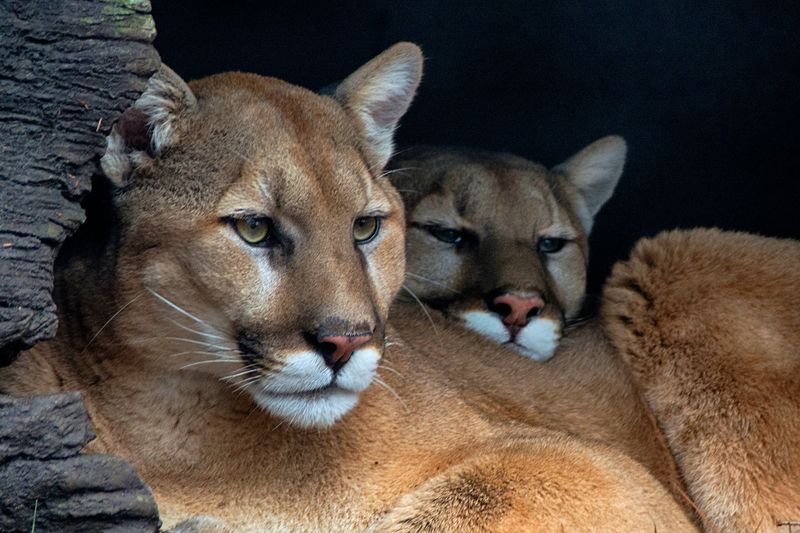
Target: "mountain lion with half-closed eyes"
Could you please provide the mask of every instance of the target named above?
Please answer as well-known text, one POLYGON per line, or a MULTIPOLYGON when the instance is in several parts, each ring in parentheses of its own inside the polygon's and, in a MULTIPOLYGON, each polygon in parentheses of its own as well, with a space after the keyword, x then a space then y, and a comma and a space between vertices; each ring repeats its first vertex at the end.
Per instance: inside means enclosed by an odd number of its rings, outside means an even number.
POLYGON ((0 373, 0 391, 17 394, 81 389, 98 435, 91 449, 120 455, 132 462, 155 493, 165 523, 184 531, 428 531, 695 530, 682 508, 642 462, 657 462, 658 448, 624 437, 632 430, 647 434, 649 423, 614 394, 610 403, 590 409, 565 397, 524 423, 503 410, 505 404, 472 383, 475 378, 502 391, 506 375, 478 362, 493 344, 474 342, 475 376, 441 363, 465 357, 450 350, 462 340, 442 328, 439 348, 415 348, 416 337, 400 335, 387 320, 388 309, 404 278, 404 216, 400 196, 381 172, 393 150, 392 133, 411 101, 421 77, 422 57, 418 47, 402 42, 376 57, 341 83, 331 98, 277 80, 243 73, 219 74, 187 85, 166 67, 152 80, 146 92, 115 126, 102 166, 114 187, 108 217, 89 241, 61 258, 56 293, 62 315, 57 338, 33 348, 0 373))
POLYGON ((567 323, 578 316, 585 293, 589 235, 595 215, 612 194, 623 170, 627 146, 621 137, 611 136, 598 140, 552 170, 522 158, 509 154, 453 149, 419 148, 402 152, 392 163, 391 179, 404 198, 407 211, 407 291, 475 331, 536 361, 552 358, 567 323))
POLYGON ((552 170, 514 155, 464 149, 421 147, 404 150, 392 160, 388 175, 405 200, 407 268, 404 290, 393 310, 392 323, 402 337, 413 339, 415 348, 441 354, 438 365, 468 381, 471 395, 512 419, 591 437, 620 448, 647 466, 683 502, 688 502, 673 461, 621 359, 595 319, 578 319, 585 292, 588 242, 595 215, 612 194, 623 170, 627 144, 618 136, 609 136, 594 142, 552 170), (442 313, 438 314, 418 307, 423 303, 442 313), (436 323, 432 326, 418 323, 424 318, 436 323), (566 324, 571 326, 563 339, 566 324))
MULTIPOLYGON (((664 443, 674 455, 688 495, 668 472, 630 447, 624 448, 661 476, 683 502, 691 497, 707 531, 791 531, 800 518, 800 456, 797 452, 800 405, 798 399, 798 321, 795 313, 800 285, 800 243, 708 229, 670 232, 638 243, 629 261, 617 265, 603 292, 601 320, 579 321, 560 339, 562 315, 568 323, 579 307, 585 278, 586 242, 594 214, 610 195, 622 169, 626 147, 620 138, 608 137, 596 142, 552 170, 511 155, 433 148, 408 150, 394 160, 391 178, 405 198, 407 210, 407 291, 442 312, 451 331, 468 328, 505 346, 486 353, 483 360, 508 374, 502 387, 483 379, 474 382, 500 398, 508 415, 525 421, 547 409, 564 413, 557 405, 589 406, 592 401, 611 414, 609 392, 619 398, 630 394, 632 376, 664 434, 664 443), (518 354, 542 361, 552 356, 559 343, 555 358, 531 371, 518 354)), ((393 325, 404 335, 417 336, 418 325, 401 317, 414 313, 413 303, 395 305, 393 325)), ((463 353, 462 364, 471 368, 476 362, 469 347, 452 346, 463 353)), ((605 421, 603 414, 587 406, 584 415, 605 421)), ((415 347, 437 344, 431 333, 415 347)), ((557 424, 539 419, 536 423, 565 428, 565 418, 557 424)), ((638 410, 632 401, 629 414, 638 410)))

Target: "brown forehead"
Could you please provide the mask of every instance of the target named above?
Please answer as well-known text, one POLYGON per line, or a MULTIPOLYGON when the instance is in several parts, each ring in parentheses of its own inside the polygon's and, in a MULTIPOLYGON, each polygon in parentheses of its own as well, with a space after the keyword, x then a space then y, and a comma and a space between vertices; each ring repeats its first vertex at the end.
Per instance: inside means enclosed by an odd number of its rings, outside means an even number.
POLYGON ((503 212, 530 212, 534 207, 537 212, 553 200, 546 179, 547 174, 545 169, 528 168, 523 170, 512 168, 505 168, 499 165, 475 164, 461 164, 449 169, 442 177, 440 189, 442 196, 449 199, 458 215, 471 218, 494 219, 503 212))
MULTIPOLYGON (((307 133, 313 130, 310 120, 328 122, 332 120, 342 122, 341 109, 332 99, 318 95, 308 90, 278 79, 248 73, 228 72, 207 77, 190 83, 190 87, 196 96, 201 107, 208 113, 218 110, 235 117, 243 113, 250 113, 254 111, 260 116, 268 117, 277 113, 289 117, 294 126, 301 128, 307 133)), ((315 123, 319 126, 330 126, 330 124, 315 123)))
POLYGON ((360 151, 355 129, 339 105, 331 99, 275 79, 240 73, 226 73, 201 80, 191 85, 198 99, 197 127, 210 128, 204 149, 218 152, 217 156, 236 163, 227 165, 232 170, 228 186, 239 200, 269 196, 281 210, 307 212, 324 207, 337 206, 346 211, 359 210, 369 200, 372 178, 360 151))
POLYGON ((397 185, 401 187, 415 187, 420 193, 415 202, 414 217, 440 215, 486 227, 502 226, 504 232, 526 235, 532 230, 540 230, 552 224, 566 225, 571 223, 558 198, 557 178, 544 167, 513 156, 500 154, 480 154, 476 156, 460 156, 441 157, 417 165, 414 179, 397 185))
POLYGON ((359 142, 354 126, 341 107, 332 99, 276 79, 243 73, 224 73, 191 83, 198 100, 198 112, 193 126, 217 133, 223 142, 229 142, 241 148, 248 148, 257 152, 272 151, 276 157, 292 155, 303 147, 316 148, 309 151, 309 163, 329 164, 326 158, 334 149, 346 146, 357 149, 359 142))
MULTIPOLYGON (((239 208, 246 206, 255 209, 263 207, 272 212, 280 212, 299 221, 314 214, 327 216, 332 220, 336 214, 350 215, 364 210, 375 196, 382 197, 380 189, 373 186, 372 178, 357 152, 349 147, 338 148, 323 156, 311 153, 312 149, 297 143, 290 143, 282 148, 278 154, 273 150, 256 151, 242 166, 241 176, 233 183, 227 192, 226 197, 233 195, 239 208)), ((318 144, 314 149, 325 149, 318 144)))

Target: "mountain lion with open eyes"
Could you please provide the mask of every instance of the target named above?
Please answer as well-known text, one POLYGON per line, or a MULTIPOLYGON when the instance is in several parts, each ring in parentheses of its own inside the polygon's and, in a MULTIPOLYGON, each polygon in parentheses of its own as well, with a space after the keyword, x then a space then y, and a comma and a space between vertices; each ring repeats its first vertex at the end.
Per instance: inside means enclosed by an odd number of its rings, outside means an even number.
MULTIPOLYGON (((274 79, 239 73, 216 75, 187 85, 166 68, 154 77, 145 93, 115 126, 102 166, 114 187, 111 211, 72 255, 62 257, 56 294, 62 314, 58 337, 23 354, 15 364, 0 372, 0 390, 15 394, 81 389, 98 435, 91 449, 123 455, 154 490, 165 523, 183 531, 454 531, 695 530, 682 508, 645 467, 613 446, 540 426, 515 422, 493 398, 463 376, 440 366, 460 337, 441 329, 441 354, 414 348, 415 338, 399 336, 386 321, 389 306, 404 276, 404 216, 400 197, 381 172, 392 151, 392 133, 412 99, 421 76, 422 56, 417 46, 402 42, 372 60, 341 83, 331 98, 274 79)), ((541 418, 573 424, 576 433, 612 435, 607 428, 637 422, 613 402, 594 412, 559 404, 541 418)), ((484 378, 502 388, 504 375, 487 369, 484 378)), ((491 353, 492 343, 476 346, 476 355, 491 353)))
POLYGON ((419 148, 403 152, 393 162, 392 181, 403 196, 407 211, 407 291, 467 327, 534 360, 543 361, 553 356, 565 324, 579 313, 585 292, 589 234, 595 215, 612 194, 622 172, 627 148, 623 138, 610 136, 597 141, 552 170, 514 155, 451 149, 419 148))

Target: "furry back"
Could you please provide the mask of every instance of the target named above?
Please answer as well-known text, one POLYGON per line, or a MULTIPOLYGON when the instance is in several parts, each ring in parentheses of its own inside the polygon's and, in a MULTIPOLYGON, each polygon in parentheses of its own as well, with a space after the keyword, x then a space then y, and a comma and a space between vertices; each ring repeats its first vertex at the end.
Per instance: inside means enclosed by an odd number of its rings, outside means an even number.
POLYGON ((800 313, 800 246, 798 242, 709 229, 671 232, 638 242, 629 260, 616 266, 605 288, 602 315, 611 337, 632 370, 665 435, 692 496, 709 531, 787 531, 800 524, 800 313))

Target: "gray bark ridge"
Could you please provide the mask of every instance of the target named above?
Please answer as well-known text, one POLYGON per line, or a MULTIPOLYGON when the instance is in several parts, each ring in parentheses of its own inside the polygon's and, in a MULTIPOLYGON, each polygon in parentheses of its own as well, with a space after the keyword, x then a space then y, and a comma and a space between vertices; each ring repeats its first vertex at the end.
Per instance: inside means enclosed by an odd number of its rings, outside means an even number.
MULTIPOLYGON (((11 363, 20 351, 54 336, 57 324, 56 309, 52 297, 54 259, 63 241, 85 220, 80 201, 89 191, 111 126, 145 89, 148 80, 161 63, 152 43, 156 33, 148 0, 0 0, 0 365, 11 363)), ((152 492, 123 458, 79 452, 95 436, 79 393, 23 398, 0 397, 0 531, 17 532, 154 532, 160 524, 152 492)))
POLYGON ((33 530, 45 532, 156 532, 159 527, 159 516, 152 492, 140 479, 130 464, 120 458, 108 455, 79 453, 84 445, 95 437, 79 392, 21 398, 0 397, 0 532, 29 532, 33 530))
POLYGON ((148 0, 0 0, 0 364, 9 364, 20 351, 55 335, 57 323, 55 305, 52 298, 54 259, 62 242, 85 220, 80 200, 89 190, 111 125, 145 88, 148 79, 157 69, 161 61, 151 42, 156 34, 148 0))

